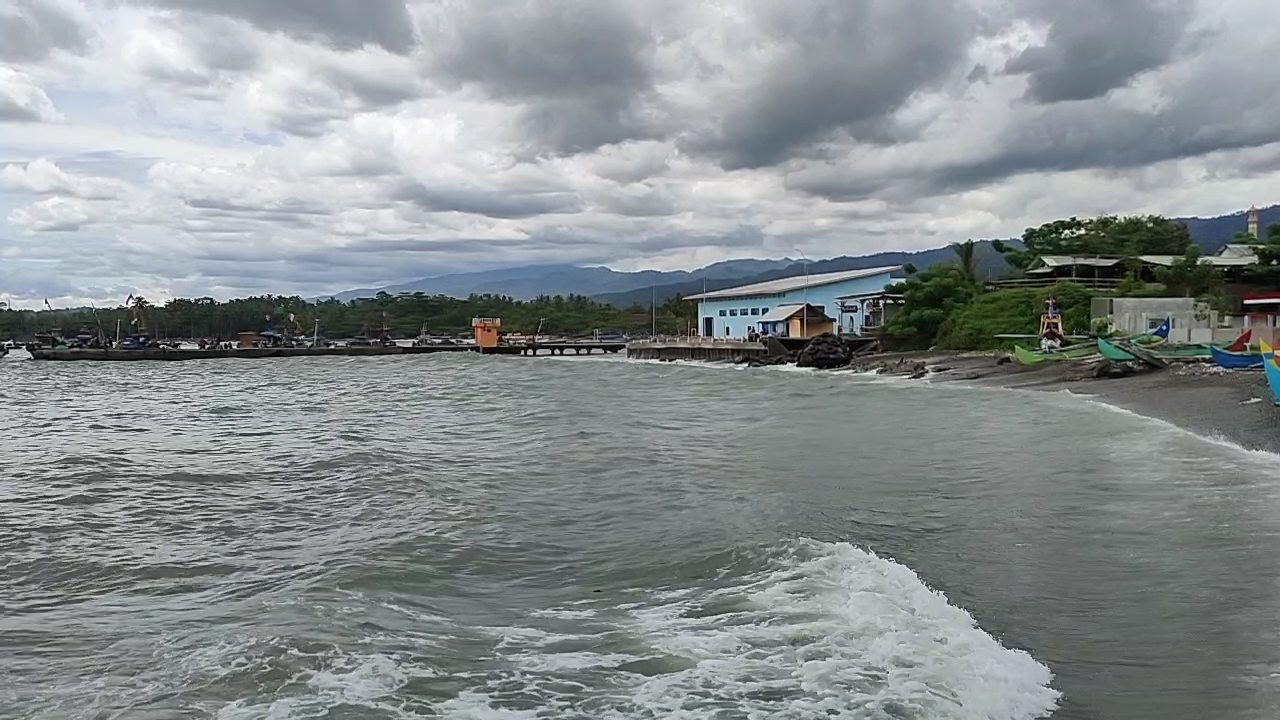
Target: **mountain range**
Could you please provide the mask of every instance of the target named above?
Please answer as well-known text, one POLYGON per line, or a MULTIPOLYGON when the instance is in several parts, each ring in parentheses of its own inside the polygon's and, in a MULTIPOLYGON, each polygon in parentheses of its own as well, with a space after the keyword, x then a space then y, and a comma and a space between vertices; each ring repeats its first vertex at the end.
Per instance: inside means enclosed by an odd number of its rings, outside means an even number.
MULTIPOLYGON (((465 297, 474 294, 494 294, 526 299, 544 295, 586 295, 619 307, 648 304, 654 300, 660 303, 677 294, 685 295, 790 276, 808 272, 812 274, 909 263, 922 270, 932 265, 954 261, 955 255, 949 247, 915 252, 887 252, 861 256, 846 256, 806 262, 789 259, 742 259, 719 262, 691 271, 656 271, 620 272, 605 267, 562 264, 528 266, 481 272, 451 274, 425 278, 381 288, 351 290, 332 296, 343 301, 371 297, 381 292, 392 294, 420 292, 465 297)), ((1210 218, 1182 218, 1195 242, 1207 253, 1215 252, 1246 227, 1246 211, 1210 218)), ((997 277, 1008 269, 1002 258, 991 246, 991 241, 981 241, 977 247, 978 270, 982 277, 997 277)), ((1270 206, 1259 211, 1262 228, 1280 222, 1280 206, 1270 206)))

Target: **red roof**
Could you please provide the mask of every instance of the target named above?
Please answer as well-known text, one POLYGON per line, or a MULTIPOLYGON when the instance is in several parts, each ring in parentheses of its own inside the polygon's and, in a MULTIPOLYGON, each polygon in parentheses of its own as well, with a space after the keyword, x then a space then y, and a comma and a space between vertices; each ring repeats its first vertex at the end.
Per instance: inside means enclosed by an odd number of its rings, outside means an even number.
POLYGON ((1270 292, 1248 293, 1242 295, 1242 300, 1247 301, 1252 301, 1256 303, 1267 302, 1275 302, 1280 303, 1280 291, 1272 291, 1270 292))

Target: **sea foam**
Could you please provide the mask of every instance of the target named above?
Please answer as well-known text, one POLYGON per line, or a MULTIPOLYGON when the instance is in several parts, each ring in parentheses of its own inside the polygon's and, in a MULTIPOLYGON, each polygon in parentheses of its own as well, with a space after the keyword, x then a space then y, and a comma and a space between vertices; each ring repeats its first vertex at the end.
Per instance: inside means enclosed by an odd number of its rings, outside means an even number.
POLYGON ((687 588, 651 595, 648 601, 619 608, 614 627, 634 638, 636 647, 623 654, 616 640, 599 648, 599 634, 584 635, 581 643, 532 642, 506 656, 519 672, 478 683, 439 708, 453 718, 589 717, 614 719, 656 717, 684 720, 725 717, 795 718, 834 717, 909 717, 963 720, 1029 720, 1050 714, 1059 699, 1050 670, 1023 651, 1005 647, 979 627, 970 614, 927 586, 910 568, 851 545, 799 539, 774 550, 763 569, 712 589, 687 588), (575 684, 573 671, 588 669, 593 681, 575 684))

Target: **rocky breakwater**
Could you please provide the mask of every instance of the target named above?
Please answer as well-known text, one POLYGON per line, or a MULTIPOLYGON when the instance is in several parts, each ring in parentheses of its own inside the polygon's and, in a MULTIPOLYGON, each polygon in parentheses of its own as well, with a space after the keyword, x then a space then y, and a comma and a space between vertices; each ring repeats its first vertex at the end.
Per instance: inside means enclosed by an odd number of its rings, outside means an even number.
POLYGON ((825 333, 812 338, 796 356, 796 363, 798 367, 821 369, 833 369, 847 367, 855 357, 852 348, 842 339, 832 333, 825 333))

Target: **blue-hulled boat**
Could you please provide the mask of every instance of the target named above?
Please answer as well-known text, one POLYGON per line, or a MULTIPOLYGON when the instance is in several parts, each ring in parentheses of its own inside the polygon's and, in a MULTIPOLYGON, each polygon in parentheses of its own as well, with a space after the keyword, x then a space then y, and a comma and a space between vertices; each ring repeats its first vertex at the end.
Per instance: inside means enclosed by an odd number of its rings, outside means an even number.
POLYGON ((1211 346, 1210 351, 1214 362, 1221 367, 1228 369, 1245 369, 1262 367, 1263 362, 1263 355, 1259 353, 1243 352, 1231 352, 1216 346, 1211 346))

